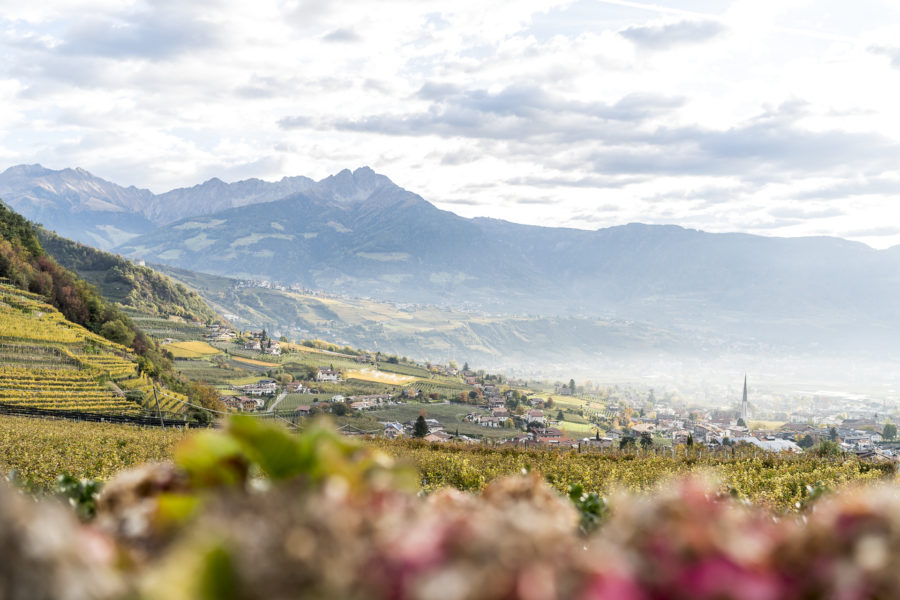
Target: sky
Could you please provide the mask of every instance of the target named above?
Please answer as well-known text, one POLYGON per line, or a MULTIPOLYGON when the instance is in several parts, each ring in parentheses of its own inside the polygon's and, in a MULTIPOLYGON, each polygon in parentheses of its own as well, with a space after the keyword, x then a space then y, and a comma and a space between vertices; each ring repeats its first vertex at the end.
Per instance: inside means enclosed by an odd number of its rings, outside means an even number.
POLYGON ((524 223, 593 229, 632 222, 669 223, 710 231, 741 231, 764 235, 834 235, 885 248, 900 241, 900 1, 699 0, 644 2, 622 0, 560 1, 297 0, 124 2, 108 0, 0 1, 0 167, 36 162, 51 168, 82 167, 108 180, 161 192, 218 177, 227 181, 300 175, 316 178, 366 165, 444 209, 466 216, 489 216, 524 223))

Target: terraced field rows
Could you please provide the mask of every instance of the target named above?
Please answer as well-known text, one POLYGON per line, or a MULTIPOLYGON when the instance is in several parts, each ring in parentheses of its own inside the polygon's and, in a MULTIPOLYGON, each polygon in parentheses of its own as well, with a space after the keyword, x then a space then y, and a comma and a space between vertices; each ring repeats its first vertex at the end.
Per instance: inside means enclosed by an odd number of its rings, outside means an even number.
POLYGON ((54 308, 39 298, 6 285, 0 285, 0 403, 44 409, 136 414, 142 412, 141 406, 108 388, 104 381, 136 377, 137 366, 129 349, 98 336, 68 321, 54 308))
MULTIPOLYGON (((144 395, 143 406, 146 411, 155 413, 157 411, 156 398, 154 398, 152 381, 143 374, 139 376, 117 382, 120 388, 127 391, 139 391, 144 395)), ((182 414, 186 407, 184 403, 188 400, 184 395, 168 390, 160 390, 157 394, 161 411, 165 413, 182 414)))

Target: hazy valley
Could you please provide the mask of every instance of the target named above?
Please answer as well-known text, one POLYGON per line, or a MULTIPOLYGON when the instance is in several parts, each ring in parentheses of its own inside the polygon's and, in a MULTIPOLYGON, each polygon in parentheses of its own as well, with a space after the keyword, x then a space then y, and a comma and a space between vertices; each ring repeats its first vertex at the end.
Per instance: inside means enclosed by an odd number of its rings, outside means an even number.
POLYGON ((226 185, 220 179, 158 195, 101 180, 80 169, 58 171, 20 165, 0 174, 0 196, 25 214, 74 239, 152 263, 198 291, 214 307, 247 327, 266 327, 280 335, 323 337, 361 347, 375 347, 428 360, 471 359, 487 366, 529 373, 612 372, 624 377, 648 373, 748 370, 805 381, 825 375, 831 380, 892 382, 883 361, 900 353, 900 313, 894 300, 900 293, 900 250, 879 250, 834 238, 768 238, 743 234, 712 234, 670 226, 629 225, 592 231, 535 227, 488 219, 465 219, 440 209, 367 168, 342 172, 317 182, 301 176, 270 183, 254 179, 226 185), (850 359, 863 366, 851 371, 824 366, 850 359))

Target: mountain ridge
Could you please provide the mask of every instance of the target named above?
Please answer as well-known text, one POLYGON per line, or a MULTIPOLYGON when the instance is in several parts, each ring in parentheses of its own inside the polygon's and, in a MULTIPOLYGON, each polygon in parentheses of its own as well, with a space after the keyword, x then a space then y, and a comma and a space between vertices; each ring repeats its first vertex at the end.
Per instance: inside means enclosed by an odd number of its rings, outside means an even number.
MULTIPOLYGON (((154 211, 168 201, 191 213, 146 231, 118 240, 113 248, 124 255, 191 270, 246 279, 267 280, 341 294, 520 314, 635 319, 664 327, 675 326, 742 336, 758 336, 768 343, 849 338, 863 347, 870 338, 882 340, 900 332, 900 313, 891 299, 900 294, 900 249, 877 250, 860 243, 831 237, 779 238, 740 233, 713 233, 671 225, 630 224, 592 230, 541 227, 485 218, 468 219, 440 209, 368 167, 346 169, 316 182, 308 178, 282 178, 283 187, 256 179, 228 184, 214 178, 191 188, 181 188, 153 198, 154 211), (261 201, 288 188, 301 190, 272 201, 261 201)), ((0 178, 2 194, 5 172, 0 178)))

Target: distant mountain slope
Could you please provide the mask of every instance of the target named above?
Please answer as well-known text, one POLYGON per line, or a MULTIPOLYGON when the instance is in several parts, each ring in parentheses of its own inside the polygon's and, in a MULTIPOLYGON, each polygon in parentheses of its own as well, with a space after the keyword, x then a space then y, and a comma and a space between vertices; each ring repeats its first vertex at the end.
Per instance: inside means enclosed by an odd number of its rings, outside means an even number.
POLYGON ((295 193, 309 191, 315 184, 314 180, 304 177, 286 177, 277 182, 267 182, 257 179, 250 179, 228 184, 217 178, 210 179, 202 184, 187 188, 180 188, 155 196, 141 208, 143 214, 156 223, 169 223, 187 217, 210 214, 235 207, 274 201, 295 193))
POLYGON ((900 312, 894 300, 900 293, 900 250, 877 251, 863 245, 832 238, 779 239, 741 234, 713 234, 676 227, 633 224, 590 231, 528 226, 490 219, 466 219, 441 210, 368 168, 342 172, 317 182, 299 176, 271 183, 255 180, 226 184, 218 180, 156 196, 133 188, 108 188, 82 171, 46 172, 37 167, 15 167, 0 176, 0 187, 11 177, 33 196, 56 201, 63 221, 91 203, 87 200, 69 201, 65 190, 89 188, 100 195, 127 215, 168 223, 119 243, 115 250, 132 257, 202 272, 316 288, 332 292, 404 302, 421 302, 509 313, 641 320, 664 329, 675 328, 713 334, 744 336, 773 344, 854 347, 867 349, 900 348, 900 312))
POLYGON ((346 171, 322 181, 310 194, 297 194, 281 200, 227 210, 208 216, 183 219, 118 247, 123 254, 186 268, 244 278, 264 278, 360 294, 387 295, 395 298, 437 301, 458 287, 491 293, 495 287, 516 295, 525 295, 525 287, 540 284, 530 273, 504 258, 504 248, 494 243, 472 222, 438 208, 367 169, 360 169, 353 173, 346 171), (419 290, 409 295, 410 287, 419 290))
POLYGON ((8 169, 0 175, 0 197, 12 208, 28 219, 42 224, 62 235, 103 248, 109 248, 154 228, 154 224, 140 212, 153 196, 151 192, 133 187, 125 188, 96 177, 81 169, 50 170, 37 165, 19 165, 8 169))
POLYGON ((900 254, 834 238, 772 238, 742 234, 713 234, 674 226, 628 225, 591 231, 528 226, 490 219, 465 219, 440 209, 366 169, 346 171, 322 182, 310 193, 179 221, 121 245, 122 253, 187 269, 399 301, 470 306, 485 310, 558 316, 578 315, 642 320, 660 326, 752 337, 771 343, 791 345, 801 342, 826 345, 834 341, 864 347, 874 341, 881 348, 900 331, 900 310, 894 300, 900 292, 900 254))
POLYGON ((307 177, 285 177, 275 183, 252 179, 229 183, 214 178, 195 186, 175 189, 159 195, 132 186, 126 188, 97 177, 82 168, 54 170, 37 165, 16 165, 0 174, 0 195, 8 205, 30 220, 37 222, 67 238, 104 249, 110 249, 158 226, 189 217, 206 215, 233 208, 274 201, 298 193, 331 200, 350 201, 369 195, 377 188, 392 183, 386 178, 364 168, 350 179, 348 170, 317 182, 307 177))
POLYGON ((43 248, 63 266, 73 271, 98 288, 103 296, 109 300, 134 308, 145 314, 162 317, 177 316, 188 320, 204 322, 222 320, 200 296, 148 267, 136 265, 120 256, 74 242, 41 228, 37 232, 43 248))
MULTIPOLYGON (((291 339, 327 338, 341 344, 385 351, 433 361, 465 360, 492 367, 516 368, 526 365, 533 368, 577 360, 586 361, 604 355, 623 360, 647 353, 677 353, 696 355, 702 346, 714 344, 719 351, 725 342, 660 329, 641 323, 573 317, 519 317, 470 313, 424 305, 391 304, 372 300, 330 297, 262 287, 249 287, 234 279, 160 266, 163 272, 195 289, 222 313, 236 315, 235 324, 242 328, 265 329, 275 335, 286 335, 291 339)), ((739 349, 744 351, 757 350, 747 345, 739 349)))

